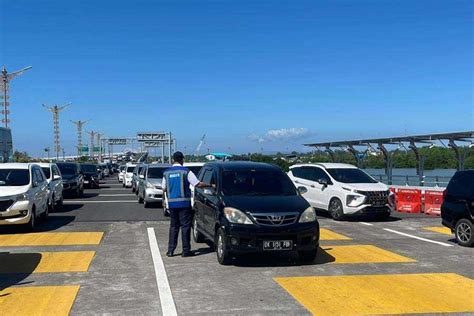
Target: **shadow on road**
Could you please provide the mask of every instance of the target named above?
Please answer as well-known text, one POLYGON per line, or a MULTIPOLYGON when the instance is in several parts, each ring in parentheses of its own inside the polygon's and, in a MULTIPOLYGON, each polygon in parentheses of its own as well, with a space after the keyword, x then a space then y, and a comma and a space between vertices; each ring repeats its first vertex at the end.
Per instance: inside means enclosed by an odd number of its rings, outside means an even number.
MULTIPOLYGON (((45 232, 57 230, 59 228, 68 225, 74 221, 75 216, 49 216, 47 222, 40 222, 36 224, 38 224, 32 232, 45 232)), ((0 226, 0 234, 11 234, 26 233, 30 232, 23 227, 19 225, 11 225, 7 226, 0 226)), ((0 259, 0 266, 2 262, 0 259)))
MULTIPOLYGON (((376 215, 365 215, 345 217, 342 221, 351 222, 361 222, 359 221, 368 222, 393 222, 402 220, 402 218, 397 216, 393 214, 387 218, 380 217, 376 215)), ((328 218, 330 219, 331 217, 327 211, 319 210, 316 211, 318 217, 328 218)))
POLYGON ((334 257, 328 253, 327 253, 325 249, 319 248, 317 257, 314 262, 302 262, 299 258, 297 254, 293 252, 269 253, 247 254, 236 257, 234 261, 234 266, 245 267, 282 267, 289 266, 312 265, 318 265, 327 264, 335 261, 334 257))
MULTIPOLYGON (((0 292, 12 286, 19 285, 29 284, 34 282, 25 282, 21 283, 21 281, 28 277, 35 269, 38 265, 41 259, 41 253, 19 253, 1 252, 0 255, 0 292)), ((0 294, 0 297, 2 297, 10 295, 7 289, 6 293, 0 294)))

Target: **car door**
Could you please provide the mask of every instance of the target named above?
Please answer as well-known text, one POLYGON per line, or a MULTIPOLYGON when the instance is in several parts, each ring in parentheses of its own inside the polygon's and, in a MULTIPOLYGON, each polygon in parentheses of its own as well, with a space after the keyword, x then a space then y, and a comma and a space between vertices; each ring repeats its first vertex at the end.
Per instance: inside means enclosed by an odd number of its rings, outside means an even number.
POLYGON ((61 173, 57 165, 53 165, 54 175, 59 177, 59 179, 57 181, 56 192, 56 196, 58 201, 61 200, 63 189, 63 182, 61 173))
POLYGON ((146 177, 148 169, 148 167, 146 166, 144 166, 141 171, 139 176, 138 183, 138 190, 139 194, 140 194, 145 191, 146 185, 146 177))
POLYGON ((306 188, 307 192, 302 195, 313 207, 320 208, 321 206, 321 202, 319 196, 318 196, 320 191, 319 188, 313 179, 314 179, 313 172, 313 167, 305 166, 301 166, 303 167, 298 167, 292 168, 292 174, 294 178, 294 182, 297 187, 302 186, 306 188))
POLYGON ((218 205, 218 201, 216 181, 216 173, 214 169, 209 169, 205 174, 203 178, 203 182, 209 185, 210 187, 204 189, 203 192, 204 197, 203 202, 203 223, 209 233, 209 234, 213 235, 214 233, 215 224, 217 219, 218 205))
POLYGON ((57 167, 54 165, 52 165, 50 169, 51 175, 51 189, 53 193, 55 201, 52 202, 55 202, 60 199, 61 194, 60 191, 60 189, 62 193, 61 183, 61 179, 58 179, 59 174, 58 173, 57 167))
POLYGON ((316 166, 311 168, 310 177, 313 184, 315 188, 313 188, 317 206, 318 208, 326 210, 328 209, 329 202, 332 196, 334 196, 333 191, 333 186, 330 178, 325 171, 321 168, 316 166), (323 180, 328 184, 320 184, 321 180, 323 180))
MULTIPOLYGON (((208 215, 205 214, 209 212, 207 209, 207 203, 209 196, 205 192, 205 188, 195 188, 194 197, 194 206, 196 219, 200 227, 208 234, 212 236, 213 235, 213 231, 209 229, 208 215)), ((202 170, 199 176, 199 180, 204 183, 207 183, 211 181, 213 170, 210 168, 206 168, 202 170)))
POLYGON ((35 179, 34 185, 36 189, 35 196, 35 203, 37 206, 36 210, 38 215, 45 210, 48 206, 48 200, 49 196, 48 187, 46 179, 43 175, 42 171, 38 167, 34 167, 34 175, 35 173, 34 181, 35 179))

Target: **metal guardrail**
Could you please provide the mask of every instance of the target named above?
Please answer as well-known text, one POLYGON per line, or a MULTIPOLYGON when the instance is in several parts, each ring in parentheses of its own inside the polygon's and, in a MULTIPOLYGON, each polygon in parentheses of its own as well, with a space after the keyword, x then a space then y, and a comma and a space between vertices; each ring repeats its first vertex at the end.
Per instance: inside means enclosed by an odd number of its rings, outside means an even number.
MULTIPOLYGON (((418 186, 435 187, 446 187, 450 181, 451 177, 447 176, 423 176, 421 180, 419 176, 413 176, 405 175, 407 176, 399 175, 393 175, 392 178, 391 184, 394 185, 418 186)), ((386 184, 390 183, 388 176, 383 174, 377 175, 371 175, 377 180, 386 184)))

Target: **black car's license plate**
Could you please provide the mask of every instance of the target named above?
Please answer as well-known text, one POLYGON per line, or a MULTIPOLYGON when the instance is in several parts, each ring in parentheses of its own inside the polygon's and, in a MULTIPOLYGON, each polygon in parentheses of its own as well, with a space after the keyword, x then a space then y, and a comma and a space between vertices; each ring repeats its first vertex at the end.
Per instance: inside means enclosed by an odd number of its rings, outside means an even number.
POLYGON ((263 241, 263 250, 292 250, 293 246, 293 244, 292 240, 276 240, 278 241, 272 240, 274 241, 263 241))

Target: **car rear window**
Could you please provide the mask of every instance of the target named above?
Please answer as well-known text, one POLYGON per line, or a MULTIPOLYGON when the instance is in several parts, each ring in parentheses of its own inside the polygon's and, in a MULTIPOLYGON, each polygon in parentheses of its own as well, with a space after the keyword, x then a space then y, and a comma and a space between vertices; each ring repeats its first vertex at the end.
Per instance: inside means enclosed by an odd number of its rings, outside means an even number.
POLYGON ((127 168, 126 172, 129 173, 133 173, 133 172, 135 168, 136 167, 127 167, 127 168))
POLYGON ((235 195, 261 196, 270 195, 274 196, 289 195, 296 195, 297 193, 295 188, 288 176, 282 172, 273 170, 260 170, 242 170, 224 171, 222 174, 222 191, 224 195, 232 196, 235 195))
POLYGON ((474 171, 461 171, 456 173, 453 177, 449 183, 447 188, 448 194, 456 196, 467 197, 474 197, 474 171))
POLYGON ((0 169, 0 186, 21 186, 28 185, 30 181, 30 177, 29 170, 27 169, 0 169))
POLYGON ((154 167, 156 168, 148 168, 147 178, 163 178, 163 175, 165 171, 167 168, 158 168, 154 167))

